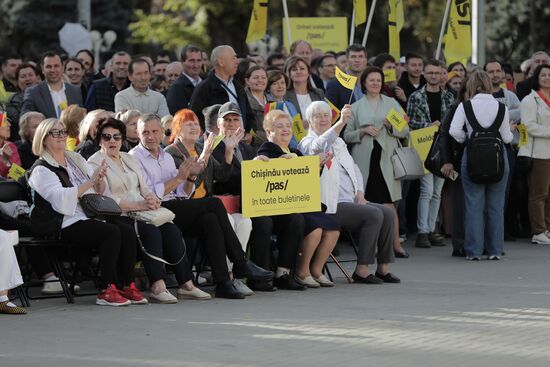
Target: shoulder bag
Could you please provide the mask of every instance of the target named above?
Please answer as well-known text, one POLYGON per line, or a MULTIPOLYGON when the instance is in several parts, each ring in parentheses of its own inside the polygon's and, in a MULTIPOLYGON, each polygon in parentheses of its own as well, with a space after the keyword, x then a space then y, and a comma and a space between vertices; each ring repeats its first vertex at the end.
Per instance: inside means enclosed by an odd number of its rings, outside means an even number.
POLYGON ((117 216, 121 215, 122 211, 119 205, 112 198, 99 194, 86 194, 80 197, 80 204, 84 212, 88 218, 97 218, 101 219, 110 216, 117 216))
POLYGON ((409 147, 403 147, 398 138, 397 140, 399 145, 395 150, 391 158, 394 174, 394 178, 397 180, 411 180, 418 179, 424 176, 424 167, 416 149, 409 147))

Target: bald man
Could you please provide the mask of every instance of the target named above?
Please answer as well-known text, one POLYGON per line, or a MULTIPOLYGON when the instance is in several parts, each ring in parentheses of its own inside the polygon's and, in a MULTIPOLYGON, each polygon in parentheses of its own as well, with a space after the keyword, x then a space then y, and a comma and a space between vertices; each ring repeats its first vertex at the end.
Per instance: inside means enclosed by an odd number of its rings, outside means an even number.
POLYGON ((223 45, 213 49, 211 55, 211 62, 213 69, 209 74, 207 78, 197 85, 192 94, 190 107, 198 116, 203 132, 205 128, 202 112, 204 108, 216 104, 223 104, 229 101, 237 104, 241 111, 245 112, 242 117, 245 130, 247 133, 245 140, 252 143, 252 138, 250 134, 250 130, 256 130, 256 121, 248 100, 244 88, 232 78, 236 73, 239 61, 235 52, 231 46, 223 45))

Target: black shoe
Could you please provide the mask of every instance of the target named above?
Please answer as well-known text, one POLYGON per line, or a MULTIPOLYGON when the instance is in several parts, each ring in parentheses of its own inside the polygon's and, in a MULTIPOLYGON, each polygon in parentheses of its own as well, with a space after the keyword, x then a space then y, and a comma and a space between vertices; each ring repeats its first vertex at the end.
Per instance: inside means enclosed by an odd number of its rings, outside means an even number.
POLYGON ((404 250, 400 252, 398 251, 394 251, 394 254, 396 258, 404 258, 406 259, 410 257, 410 254, 404 250))
POLYGON ((452 251, 452 256, 455 257, 466 257, 466 255, 464 251, 465 250, 458 250, 456 249, 452 251))
POLYGON ((246 284, 247 284, 248 287, 254 291, 271 292, 273 292, 277 290, 277 288, 273 286, 273 281, 257 280, 247 280, 246 284))
POLYGON ((417 236, 415 244, 415 247, 420 248, 431 248, 431 244, 429 239, 428 234, 424 233, 419 233, 417 236))
POLYGON ((430 233, 428 237, 431 246, 445 246, 445 238, 442 236, 438 234, 432 233, 430 233))
POLYGON ((245 295, 238 290, 232 280, 227 280, 216 284, 215 297, 219 298, 236 299, 244 299, 245 295))
POLYGON ((378 278, 382 279, 384 283, 400 283, 401 281, 400 279, 391 273, 389 272, 385 274, 384 275, 376 271, 375 276, 378 278))
POLYGON ((262 268, 247 259, 246 261, 241 264, 234 264, 233 271, 235 278, 241 278, 239 279, 245 278, 253 280, 269 280, 273 279, 273 271, 268 271, 262 268))
POLYGON ((383 280, 376 276, 372 274, 370 274, 366 277, 362 277, 357 274, 354 272, 352 276, 352 280, 353 279, 355 283, 372 284, 383 284, 383 280))
POLYGON ((297 283, 293 278, 293 277, 288 274, 283 274, 282 276, 273 279, 273 284, 279 289, 293 290, 297 290, 301 291, 306 290, 307 287, 304 286, 297 283))

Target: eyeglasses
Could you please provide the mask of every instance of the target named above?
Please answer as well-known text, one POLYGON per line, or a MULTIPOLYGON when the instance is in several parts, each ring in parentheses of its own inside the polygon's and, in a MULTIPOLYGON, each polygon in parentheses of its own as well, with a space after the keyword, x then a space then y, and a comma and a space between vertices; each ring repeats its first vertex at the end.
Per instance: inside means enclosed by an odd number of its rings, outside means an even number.
POLYGON ((68 136, 68 132, 66 129, 63 129, 59 130, 52 130, 47 134, 55 138, 63 137, 67 137, 68 136))
POLYGON ((109 140, 113 139, 116 141, 121 141, 122 139, 122 134, 116 134, 112 135, 110 134, 102 133, 101 135, 102 139, 106 141, 111 141, 109 140))

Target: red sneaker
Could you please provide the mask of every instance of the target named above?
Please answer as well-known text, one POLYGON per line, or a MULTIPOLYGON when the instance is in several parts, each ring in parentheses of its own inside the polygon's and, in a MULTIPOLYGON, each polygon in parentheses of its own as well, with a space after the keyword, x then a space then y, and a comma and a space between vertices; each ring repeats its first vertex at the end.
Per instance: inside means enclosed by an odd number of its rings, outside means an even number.
POLYGON ((126 306, 131 304, 131 301, 124 297, 120 295, 115 285, 111 284, 104 290, 99 294, 96 300, 96 305, 115 306, 126 306))
POLYGON ((118 291, 121 296, 131 301, 131 304, 146 304, 149 302, 148 301, 141 293, 136 287, 134 282, 132 282, 129 287, 125 287, 124 289, 118 291))

